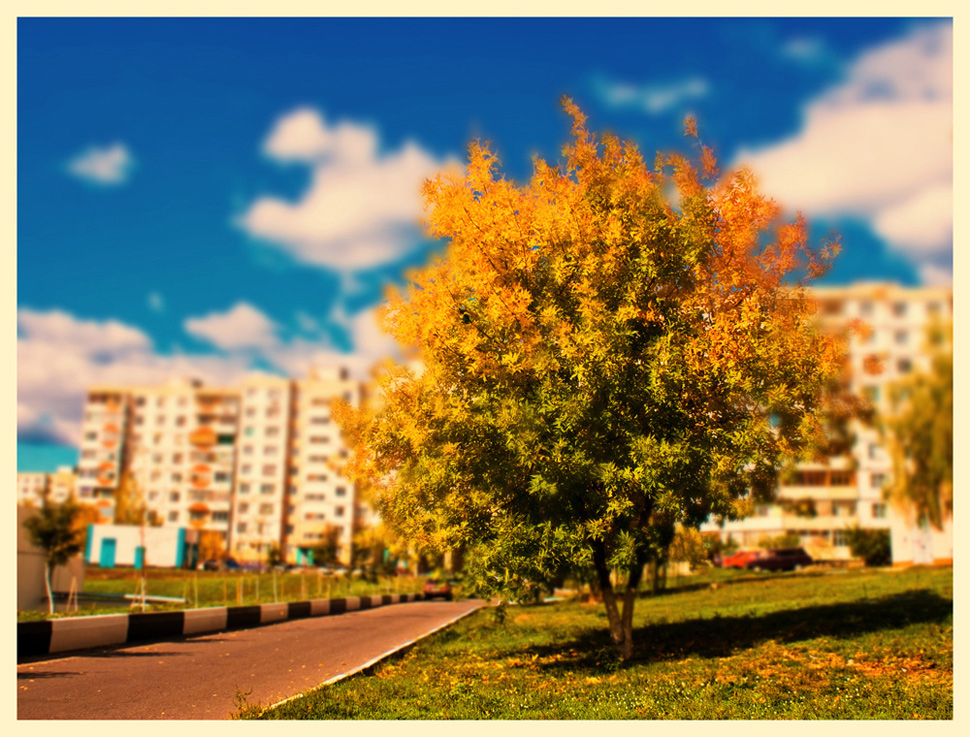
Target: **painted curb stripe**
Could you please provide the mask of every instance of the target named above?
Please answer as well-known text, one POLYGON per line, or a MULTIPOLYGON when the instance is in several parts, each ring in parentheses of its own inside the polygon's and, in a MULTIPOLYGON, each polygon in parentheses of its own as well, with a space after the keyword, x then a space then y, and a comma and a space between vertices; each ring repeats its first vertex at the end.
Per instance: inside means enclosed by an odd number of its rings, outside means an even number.
POLYGON ((50 652, 52 629, 51 621, 45 620, 43 621, 33 621, 18 623, 17 644, 18 657, 45 654, 50 652))
POLYGON ((217 607, 177 611, 100 615, 17 623, 17 658, 98 647, 123 645, 129 643, 159 640, 253 627, 287 620, 339 614, 397 603, 403 603, 423 600, 422 594, 394 594, 277 603, 238 607, 217 607))
POLYGON ((179 637, 184 634, 185 617, 182 611, 175 612, 135 613, 128 615, 127 642, 132 642, 157 638, 179 637))
POLYGON ((288 619, 297 619, 310 617, 312 613, 312 603, 309 601, 302 601, 300 602, 292 602, 288 604, 288 619))
POLYGON ((261 620, 261 607, 257 605, 252 606, 232 607, 227 608, 227 629, 231 630, 252 627, 259 625, 261 620))

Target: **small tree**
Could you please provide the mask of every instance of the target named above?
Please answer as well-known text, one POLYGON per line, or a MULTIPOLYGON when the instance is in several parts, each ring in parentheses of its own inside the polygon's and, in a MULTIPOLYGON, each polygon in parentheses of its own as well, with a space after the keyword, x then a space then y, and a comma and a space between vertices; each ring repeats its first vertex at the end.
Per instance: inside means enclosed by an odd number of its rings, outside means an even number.
POLYGON ((147 507, 140 487, 133 473, 129 471, 124 473, 118 486, 114 493, 114 523, 121 525, 142 525, 146 523, 147 507))
POLYGON ((952 516, 953 466, 953 379, 952 324, 932 324, 928 330, 927 351, 930 357, 930 370, 915 373, 892 386, 889 393, 890 409, 882 419, 881 427, 893 464, 892 482, 884 490, 889 500, 913 512, 918 524, 927 523, 941 530, 946 518, 952 516))
MULTIPOLYGON (((533 180, 523 188, 496 174, 497 161, 487 146, 472 144, 465 177, 438 176, 424 187, 431 234, 449 239, 448 255, 412 277, 412 286, 385 309, 385 327, 420 360, 421 371, 387 365, 372 396, 380 402, 356 412, 345 404, 334 410, 355 452, 348 473, 375 486, 381 518, 419 551, 467 550, 465 570, 480 589, 514 600, 570 570, 593 569, 621 660, 633 657, 633 607, 645 564, 662 562, 677 525, 696 527, 710 516, 736 519, 773 494, 778 466, 820 440, 823 433, 816 414, 820 394, 837 370, 842 346, 816 330, 811 307, 799 283, 821 273, 834 249, 810 250, 802 219, 775 227, 779 210, 744 169, 720 177, 712 151, 696 142, 697 160, 677 154, 659 156, 651 169, 633 144, 590 134, 580 111, 566 99, 574 137, 558 167, 535 159, 533 180)), ((696 140, 696 125, 689 119, 686 133, 696 140)))
POLYGON ((339 528, 328 523, 323 529, 321 533, 322 537, 321 541, 312 549, 313 561, 315 566, 328 566, 337 562, 339 549, 339 538, 340 532, 339 528))
POLYGON ((891 543, 889 530, 879 529, 864 529, 856 525, 846 530, 846 538, 853 556, 863 559, 867 566, 885 566, 891 562, 891 543))
POLYGON ((57 566, 66 564, 71 557, 80 553, 84 548, 84 531, 78 528, 77 521, 80 511, 80 507, 70 500, 60 504, 54 504, 45 499, 37 513, 26 520, 24 524, 31 542, 43 551, 45 558, 45 584, 49 605, 49 612, 54 613, 54 605, 52 589, 52 575, 57 566))

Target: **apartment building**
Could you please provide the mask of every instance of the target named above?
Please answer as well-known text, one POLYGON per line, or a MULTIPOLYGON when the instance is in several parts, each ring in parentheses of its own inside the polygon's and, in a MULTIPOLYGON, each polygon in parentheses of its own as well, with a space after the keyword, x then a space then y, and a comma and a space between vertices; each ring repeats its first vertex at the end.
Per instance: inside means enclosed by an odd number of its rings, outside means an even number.
POLYGON ((17 472, 17 505, 40 506, 48 493, 50 474, 37 472, 17 472))
MULTIPOLYGON (((863 528, 888 529, 899 527, 898 514, 883 498, 883 488, 892 473, 891 461, 875 428, 854 424, 855 444, 849 457, 830 459, 828 463, 801 465, 794 476, 780 481, 776 504, 762 506, 748 519, 717 525, 709 522, 701 531, 720 533, 723 540, 730 536, 744 547, 754 547, 762 537, 797 532, 803 545, 819 559, 849 558, 851 554, 846 541, 846 529, 857 524, 863 528)), ((948 288, 906 288, 891 284, 862 283, 845 287, 818 287, 813 290, 821 320, 834 329, 845 328, 854 320, 865 323, 869 334, 850 337, 847 372, 850 390, 869 399, 878 412, 887 410, 888 386, 910 373, 930 368, 925 346, 927 329, 934 320, 952 320, 952 290, 948 288)))
POLYGON ((87 394, 83 418, 77 493, 79 501, 100 505, 109 516, 120 484, 134 484, 155 520, 164 526, 186 527, 219 535, 227 552, 240 560, 265 560, 270 548, 277 546, 289 562, 307 561, 329 523, 339 529, 341 558, 348 559, 354 527, 363 523, 367 512, 356 503, 354 486, 335 470, 347 451, 329 414, 331 401, 339 396, 357 404, 361 388, 341 371, 314 370, 305 381, 258 374, 246 377, 239 386, 224 388, 205 387, 197 380, 174 379, 163 385, 138 387, 94 387, 87 394))

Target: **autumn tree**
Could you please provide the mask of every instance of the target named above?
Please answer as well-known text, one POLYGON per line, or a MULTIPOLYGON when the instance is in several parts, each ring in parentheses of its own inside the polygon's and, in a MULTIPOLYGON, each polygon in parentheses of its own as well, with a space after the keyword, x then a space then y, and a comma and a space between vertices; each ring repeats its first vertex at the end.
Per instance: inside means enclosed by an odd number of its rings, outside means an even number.
POLYGON ((348 472, 372 487, 384 522, 421 551, 466 550, 466 571, 482 591, 514 598, 568 570, 593 570, 600 587, 613 640, 623 660, 633 655, 632 614, 645 563, 663 559, 678 524, 695 528, 710 516, 736 519, 773 493, 777 468, 823 435, 816 414, 818 395, 839 364, 839 343, 815 330, 803 284, 822 271, 832 249, 809 249, 804 222, 779 223, 777 205, 758 193, 751 173, 742 169, 720 177, 711 150, 699 143, 692 120, 688 132, 697 156, 659 155, 651 168, 633 144, 591 134, 579 109, 563 100, 574 125, 559 167, 536 158, 531 183, 522 187, 497 174, 498 162, 487 145, 472 143, 465 175, 442 175, 424 185, 430 233, 448 241, 447 254, 411 277, 410 288, 391 297, 384 311, 384 326, 404 346, 412 346, 418 367, 386 364, 378 374, 374 405, 336 410, 355 453, 348 472))
POLYGON ((45 498, 39 511, 25 521, 24 525, 31 543, 43 551, 45 562, 45 586, 49 604, 49 612, 54 614, 54 603, 52 589, 52 578, 54 570, 59 566, 66 564, 71 558, 83 551, 85 542, 85 530, 77 523, 82 509, 70 499, 58 505, 45 498))
POLYGON ((114 523, 121 525, 137 525, 144 524, 146 520, 147 506, 138 482, 132 472, 125 472, 122 476, 119 484, 114 493, 114 523))
POLYGON ((928 523, 941 530, 945 520, 952 515, 953 455, 953 379, 952 324, 932 324, 927 337, 928 370, 916 372, 891 386, 889 393, 889 407, 880 423, 893 465, 892 481, 886 489, 888 499, 912 511, 918 524, 928 523))

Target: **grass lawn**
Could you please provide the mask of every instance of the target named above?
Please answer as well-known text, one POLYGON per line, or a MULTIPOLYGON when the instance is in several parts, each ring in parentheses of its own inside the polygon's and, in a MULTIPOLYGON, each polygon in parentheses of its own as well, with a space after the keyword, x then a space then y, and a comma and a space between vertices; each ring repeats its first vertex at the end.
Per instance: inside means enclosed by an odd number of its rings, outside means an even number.
POLYGON ((771 574, 717 573, 716 588, 705 578, 680 579, 679 584, 661 595, 639 599, 635 616, 636 653, 633 662, 618 664, 610 644, 603 605, 572 601, 527 607, 483 610, 365 672, 264 712, 254 705, 241 710, 238 716, 276 719, 953 719, 952 568, 903 570, 867 570, 771 574))

